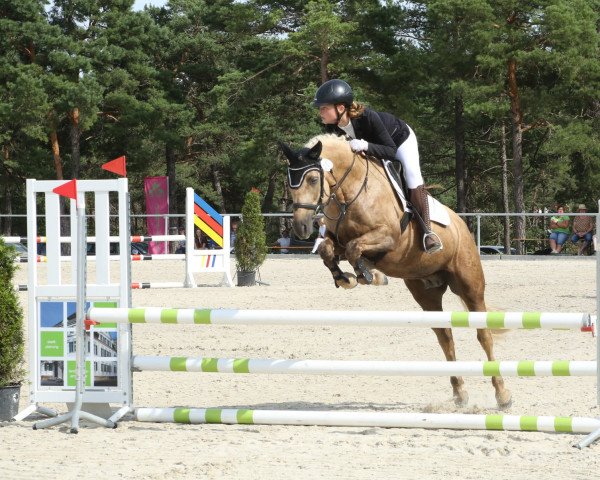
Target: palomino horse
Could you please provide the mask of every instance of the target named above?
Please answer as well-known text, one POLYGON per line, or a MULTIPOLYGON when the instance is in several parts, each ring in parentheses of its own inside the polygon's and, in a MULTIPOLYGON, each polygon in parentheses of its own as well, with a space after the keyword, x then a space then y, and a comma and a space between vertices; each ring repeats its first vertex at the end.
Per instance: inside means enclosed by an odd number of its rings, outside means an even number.
MULTIPOLYGON (((467 226, 454 211, 447 209, 451 222, 448 226, 431 225, 443 243, 443 250, 431 255, 423 251, 420 228, 411 221, 402 232, 401 223, 404 213, 402 206, 397 200, 380 161, 353 153, 345 139, 334 135, 320 135, 310 140, 304 148, 296 152, 283 144, 279 144, 289 162, 288 177, 293 204, 293 227, 298 238, 307 239, 313 230, 314 213, 323 211, 327 228, 326 237, 317 251, 332 274, 336 287, 353 288, 359 283, 381 285, 387 283, 387 276, 402 278, 414 298, 424 311, 442 311, 442 295, 448 288, 460 297, 468 311, 486 311, 484 296, 485 281, 478 252, 467 226), (338 261, 340 257, 346 259, 354 268, 356 275, 341 271, 338 261)), ((448 328, 433 328, 447 361, 456 361, 452 330, 448 328)), ((511 405, 511 394, 505 387, 501 376, 493 376, 492 382, 499 407, 505 408, 511 405)), ((456 405, 466 405, 468 398, 462 377, 450 377, 456 405)), ((494 360, 492 335, 488 329, 477 329, 477 337, 489 360, 494 360)))

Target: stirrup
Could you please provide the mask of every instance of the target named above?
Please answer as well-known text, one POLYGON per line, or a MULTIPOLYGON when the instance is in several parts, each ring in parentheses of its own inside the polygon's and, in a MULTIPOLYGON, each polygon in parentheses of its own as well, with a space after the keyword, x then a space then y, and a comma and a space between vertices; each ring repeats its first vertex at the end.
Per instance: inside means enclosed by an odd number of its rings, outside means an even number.
POLYGON ((441 240, 435 232, 431 231, 429 232, 424 234, 422 239, 424 251, 428 254, 432 254, 437 252, 443 250, 443 245, 441 240), (428 238, 432 238, 437 241, 437 245, 435 245, 427 249, 425 240, 428 238))

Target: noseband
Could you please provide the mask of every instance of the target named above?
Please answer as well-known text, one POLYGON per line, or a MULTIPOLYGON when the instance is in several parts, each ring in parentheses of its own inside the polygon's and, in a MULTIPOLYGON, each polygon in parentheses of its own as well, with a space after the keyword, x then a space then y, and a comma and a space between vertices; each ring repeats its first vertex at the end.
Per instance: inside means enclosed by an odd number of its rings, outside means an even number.
POLYGON ((340 180, 336 181, 326 203, 323 203, 324 191, 324 171, 321 162, 321 158, 316 162, 300 168, 293 169, 288 166, 288 180, 291 189, 298 189, 303 182, 307 173, 313 170, 318 170, 320 177, 320 189, 319 200, 317 204, 305 203, 292 203, 292 210, 303 209, 314 210, 315 215, 321 211, 323 211, 324 216, 330 220, 336 221, 335 235, 339 244, 338 232, 339 226, 346 214, 348 208, 354 203, 361 193, 366 188, 369 172, 369 160, 365 158, 366 166, 366 171, 364 180, 360 188, 354 197, 350 202, 340 202, 337 197, 337 192, 351 171, 356 161, 357 154, 354 153, 352 162, 350 166, 344 173, 340 180), (329 217, 323 210, 333 201, 338 206, 338 216, 334 218, 329 217), (291 181, 293 176, 298 180, 295 182, 291 181), (301 178, 297 179, 298 175, 301 178))

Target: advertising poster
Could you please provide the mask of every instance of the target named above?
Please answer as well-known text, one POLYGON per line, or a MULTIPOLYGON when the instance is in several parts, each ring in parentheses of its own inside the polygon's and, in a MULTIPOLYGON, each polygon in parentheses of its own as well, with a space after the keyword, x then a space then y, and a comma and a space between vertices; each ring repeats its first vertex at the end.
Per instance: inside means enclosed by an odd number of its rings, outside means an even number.
MULTIPOLYGON (((75 388, 76 380, 76 334, 75 330, 76 314, 76 302, 42 301, 39 304, 40 313, 39 338, 39 359, 40 365, 39 386, 62 390, 75 388)), ((118 387, 117 357, 118 353, 118 337, 116 324, 104 324, 91 327, 86 333, 86 387, 118 387)), ((92 306, 97 307, 117 307, 116 302, 94 302, 86 304, 86 309, 92 306)))

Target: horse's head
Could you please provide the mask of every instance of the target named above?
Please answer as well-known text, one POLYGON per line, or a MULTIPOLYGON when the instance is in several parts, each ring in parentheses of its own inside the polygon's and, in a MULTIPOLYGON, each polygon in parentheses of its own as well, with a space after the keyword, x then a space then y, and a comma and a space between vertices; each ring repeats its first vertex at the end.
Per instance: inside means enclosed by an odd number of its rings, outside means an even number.
POLYGON ((321 204, 323 192, 323 171, 320 158, 322 146, 320 141, 310 148, 305 147, 295 152, 287 145, 279 143, 281 149, 288 161, 288 181, 293 202, 293 227, 297 236, 302 239, 308 238, 313 230, 313 215, 321 204))

